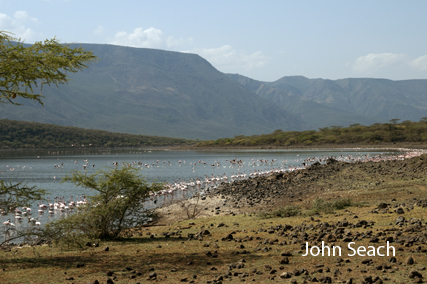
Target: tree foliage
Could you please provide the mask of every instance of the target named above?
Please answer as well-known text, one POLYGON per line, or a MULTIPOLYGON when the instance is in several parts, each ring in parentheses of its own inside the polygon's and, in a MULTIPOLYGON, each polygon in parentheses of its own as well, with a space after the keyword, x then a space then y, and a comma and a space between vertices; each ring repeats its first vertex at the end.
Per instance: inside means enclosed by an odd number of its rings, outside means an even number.
POLYGON ((97 147, 99 148, 106 147, 136 147, 159 146, 188 145, 194 143, 192 140, 176 138, 128 134, 89 129, 31 122, 0 119, 0 149, 39 149, 97 147))
POLYGON ((94 174, 83 173, 76 171, 70 176, 65 176, 64 181, 69 181, 79 186, 96 191, 97 193, 89 198, 89 203, 79 209, 76 213, 65 219, 55 221, 47 225, 47 231, 59 241, 66 239, 78 240, 82 236, 92 239, 98 239, 109 240, 117 238, 125 230, 144 224, 150 215, 150 211, 143 207, 143 204, 149 196, 150 191, 157 191, 163 188, 161 184, 150 184, 143 178, 138 175, 137 169, 133 168, 129 165, 125 165, 121 167, 108 168, 107 170, 101 170, 94 174))
POLYGON ((19 206, 30 206, 33 200, 40 200, 45 193, 45 190, 39 189, 35 187, 29 187, 20 183, 15 184, 9 183, 9 184, 2 180, 0 180, 0 211, 7 213, 13 210, 19 206))
MULTIPOLYGON (((6 103, 17 104, 16 99, 19 98, 32 100, 42 104, 42 89, 44 85, 58 85, 68 82, 68 72, 76 72, 86 67, 87 64, 97 59, 92 53, 81 48, 76 48, 72 49, 65 45, 59 44, 55 38, 27 46, 22 42, 13 37, 11 33, 4 31, 0 31, 0 104, 6 103)), ((31 205, 32 201, 40 199, 44 193, 44 191, 35 187, 29 187, 20 183, 14 184, 7 184, 4 180, 0 180, 0 211, 7 212, 14 209, 19 206, 31 205)))
POLYGON ((69 71, 73 73, 87 67, 89 63, 97 59, 91 52, 81 48, 71 48, 67 45, 60 44, 55 38, 46 40, 43 42, 37 42, 29 46, 24 46, 24 43, 11 36, 10 32, 0 31, 0 103, 8 103, 17 104, 15 99, 19 97, 32 100, 42 104, 42 89, 44 85, 58 85, 66 83, 69 80, 68 75, 69 71))
POLYGON ((393 143, 400 142, 410 143, 415 142, 427 142, 427 118, 422 118, 419 122, 405 121, 398 123, 399 119, 393 119, 388 123, 376 123, 370 126, 365 126, 358 124, 353 124, 348 127, 336 126, 321 128, 317 131, 313 130, 305 131, 293 131, 281 132, 277 130, 270 134, 249 136, 241 136, 233 138, 225 138, 212 141, 204 141, 197 144, 198 147, 235 146, 280 146, 285 147, 290 146, 294 147, 303 146, 316 146, 332 144, 352 144, 356 143, 365 144, 393 143))

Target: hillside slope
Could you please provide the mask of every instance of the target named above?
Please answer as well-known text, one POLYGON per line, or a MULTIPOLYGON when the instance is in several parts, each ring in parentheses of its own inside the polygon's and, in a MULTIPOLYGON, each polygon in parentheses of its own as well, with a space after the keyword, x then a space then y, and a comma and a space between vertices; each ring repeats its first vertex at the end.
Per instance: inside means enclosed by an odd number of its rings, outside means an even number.
MULTIPOLYGON (((312 101, 325 106, 344 111, 349 114, 356 114, 364 117, 373 123, 376 122, 385 122, 391 119, 397 118, 403 120, 419 121, 419 119, 427 115, 427 80, 411 80, 395 81, 383 79, 363 78, 352 78, 336 80, 310 79, 300 76, 293 76, 291 77, 284 77, 274 82, 268 83, 269 86, 278 89, 287 91, 297 95, 303 100, 312 101)), ((352 123, 363 123, 360 121, 356 121, 352 123)))
POLYGON ((66 86, 43 88, 45 107, 22 101, 24 106, 2 105, 0 113, 0 118, 31 121, 136 134, 187 138, 210 139, 229 136, 268 133, 278 128, 289 130, 303 128, 303 122, 297 117, 276 106, 271 102, 262 100, 256 95, 214 68, 205 60, 198 55, 151 49, 133 48, 109 45, 81 44, 101 59, 82 72, 70 75, 71 81, 66 86))

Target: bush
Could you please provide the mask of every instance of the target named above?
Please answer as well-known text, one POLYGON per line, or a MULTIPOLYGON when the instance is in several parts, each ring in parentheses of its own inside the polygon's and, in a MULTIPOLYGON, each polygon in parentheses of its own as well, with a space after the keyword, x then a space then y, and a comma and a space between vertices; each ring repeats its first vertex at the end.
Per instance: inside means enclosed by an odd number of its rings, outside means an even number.
POLYGON ((68 244, 74 240, 78 243, 86 241, 87 239, 94 240, 98 239, 105 240, 112 240, 120 236, 123 231, 144 224, 150 215, 150 211, 143 208, 143 203, 149 196, 149 191, 157 191, 162 188, 162 184, 148 184, 145 179, 137 175, 137 170, 128 165, 112 168, 108 170, 102 170, 94 174, 83 173, 76 171, 70 176, 65 176, 64 181, 71 181, 77 185, 99 192, 96 195, 89 197, 89 201, 86 205, 79 207, 76 213, 64 219, 55 221, 46 225, 46 234, 58 243, 66 241, 68 244))
POLYGON ((338 199, 330 201, 326 201, 323 199, 320 198, 316 199, 312 205, 311 210, 315 213, 319 213, 321 212, 329 214, 334 212, 335 210, 339 210, 355 205, 351 200, 352 199, 338 199))
POLYGON ((258 215, 259 217, 264 218, 285 217, 290 217, 295 216, 301 213, 301 207, 299 206, 294 206, 290 205, 292 206, 287 206, 283 208, 281 208, 275 211, 271 212, 260 212, 258 215))

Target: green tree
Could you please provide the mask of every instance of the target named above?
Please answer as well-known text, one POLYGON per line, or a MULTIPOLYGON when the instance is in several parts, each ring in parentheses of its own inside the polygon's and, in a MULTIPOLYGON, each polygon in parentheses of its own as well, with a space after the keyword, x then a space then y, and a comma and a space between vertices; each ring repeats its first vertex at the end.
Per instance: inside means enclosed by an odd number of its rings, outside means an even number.
POLYGON ((69 80, 68 73, 70 72, 74 73, 88 66, 87 64, 97 59, 93 53, 82 48, 70 48, 69 45, 61 45, 55 38, 41 42, 37 42, 29 46, 24 46, 24 43, 11 36, 10 32, 0 31, 0 103, 8 103, 17 104, 15 99, 19 97, 32 100, 42 104, 42 89, 44 85, 54 85, 58 86, 65 83, 69 80))
POLYGON ((57 240, 61 242, 65 239, 74 240, 72 241, 81 240, 82 236, 91 239, 98 239, 109 240, 117 238, 123 231, 145 223, 150 213, 147 209, 143 208, 143 204, 149 196, 150 190, 154 192, 162 189, 162 184, 150 184, 143 178, 138 175, 137 170, 129 165, 111 168, 99 171, 94 174, 83 173, 76 171, 70 176, 65 176, 64 181, 69 181, 79 186, 96 191, 96 195, 89 197, 89 203, 74 214, 67 218, 47 224, 47 231, 57 240))
MULTIPOLYGON (((7 103, 18 104, 14 99, 19 98, 32 100, 42 104, 42 89, 44 85, 59 85, 67 82, 69 78, 67 74, 70 72, 76 72, 86 67, 88 63, 98 60, 92 53, 81 48, 71 48, 67 45, 61 45, 55 38, 42 42, 38 42, 29 46, 24 46, 23 42, 11 36, 11 33, 4 31, 0 31, 0 104, 7 103)), ((16 184, 8 184, 1 180, 0 183, 0 211, 8 212, 19 206, 23 206, 29 204, 33 200, 40 199, 45 192, 34 187, 28 187, 20 183, 16 184)))

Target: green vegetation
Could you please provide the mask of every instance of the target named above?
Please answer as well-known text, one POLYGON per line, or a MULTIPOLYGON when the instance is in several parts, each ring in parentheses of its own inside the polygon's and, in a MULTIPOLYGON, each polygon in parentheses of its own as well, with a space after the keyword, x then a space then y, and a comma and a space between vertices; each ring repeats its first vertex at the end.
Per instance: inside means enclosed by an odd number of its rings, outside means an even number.
POLYGON ((88 203, 78 208, 77 212, 66 218, 55 221, 46 225, 46 236, 54 239, 56 243, 77 244, 83 246, 87 239, 92 240, 100 239, 103 240, 109 240, 116 239, 122 231, 144 224, 151 213, 141 205, 149 196, 150 191, 154 192, 162 189, 162 185, 158 183, 150 184, 143 178, 138 175, 137 170, 129 165, 125 165, 122 167, 116 167, 105 170, 101 170, 94 174, 83 173, 76 171, 70 176, 65 176, 64 181, 69 181, 79 186, 97 191, 96 195, 89 197, 88 203))
POLYGON ((302 210, 301 206, 288 205, 288 206, 283 207, 271 212, 262 211, 258 213, 258 216, 261 218, 273 218, 282 217, 282 218, 286 217, 290 217, 299 215, 302 211, 302 210))
POLYGON ((0 212, 7 213, 13 212, 16 207, 21 206, 28 206, 35 200, 40 200, 45 193, 45 190, 34 187, 29 187, 20 183, 14 184, 5 182, 4 180, 0 180, 0 212))
POLYGON ((275 218, 282 217, 280 218, 302 215, 304 216, 317 214, 320 213, 332 214, 337 210, 341 210, 346 208, 361 205, 358 203, 354 203, 350 198, 344 199, 340 198, 328 201, 321 198, 316 198, 314 202, 311 205, 309 209, 305 210, 301 206, 293 205, 289 205, 270 212, 264 211, 259 212, 257 215, 261 218, 265 219, 270 218, 275 218))
MULTIPOLYGON (((18 98, 23 101, 30 100, 42 104, 42 89, 44 85, 53 85, 57 86, 66 83, 69 79, 68 74, 77 72, 87 67, 89 63, 93 62, 97 59, 93 53, 82 48, 71 48, 67 45, 61 45, 55 38, 41 42, 37 42, 29 47, 25 47, 23 42, 12 37, 9 32, 0 31, 0 105, 19 105, 18 98)), ((39 200, 45 192, 35 187, 29 187, 20 183, 14 184, 7 184, 2 180, 0 180, 0 212, 8 212, 13 210, 19 206, 24 206, 29 204, 35 200, 39 200)), ((14 134, 0 132, 0 144, 6 143, 7 147, 11 146, 10 140, 14 134)), ((11 144, 20 143, 20 137, 14 137, 11 144)), ((6 123, 2 122, 0 129, 6 129, 6 123)))
POLYGON ((311 212, 312 214, 321 213, 332 214, 336 210, 341 210, 346 208, 347 207, 355 206, 358 204, 354 203, 350 198, 344 199, 340 198, 335 200, 327 201, 321 198, 317 198, 313 203, 311 207, 311 212))
POLYGON ((92 53, 80 47, 76 48, 70 48, 69 45, 61 45, 55 38, 41 42, 37 42, 28 47, 24 47, 24 43, 11 36, 10 32, 0 31, 0 103, 5 103, 18 104, 16 98, 30 99, 42 104, 42 89, 44 85, 53 85, 57 86, 65 83, 69 80, 68 73, 75 73, 87 67, 89 63, 98 59, 92 53), (33 92, 39 88, 38 94, 33 92))
POLYGON ((338 145, 359 143, 360 144, 368 144, 373 145, 382 143, 411 142, 427 142, 427 117, 423 117, 419 122, 405 121, 399 124, 396 119, 392 119, 389 123, 376 123, 370 126, 365 126, 358 124, 354 124, 348 127, 332 126, 318 129, 319 131, 312 130, 306 131, 287 131, 277 130, 270 134, 249 136, 237 136, 233 138, 225 138, 214 141, 204 141, 197 144, 198 147, 219 147, 235 146, 239 147, 262 146, 289 146, 293 147, 306 146, 315 146, 335 144, 338 145))
POLYGON ((85 129, 32 122, 18 121, 4 119, 0 121, 0 149, 35 148, 41 149, 52 148, 89 147, 132 147, 155 146, 187 145, 195 142, 190 140, 171 138, 115 133, 105 131, 85 129))

